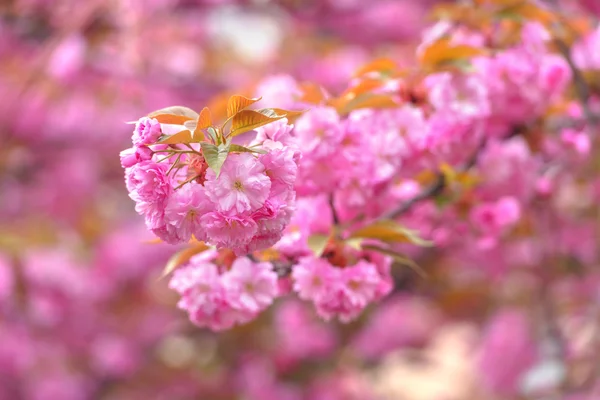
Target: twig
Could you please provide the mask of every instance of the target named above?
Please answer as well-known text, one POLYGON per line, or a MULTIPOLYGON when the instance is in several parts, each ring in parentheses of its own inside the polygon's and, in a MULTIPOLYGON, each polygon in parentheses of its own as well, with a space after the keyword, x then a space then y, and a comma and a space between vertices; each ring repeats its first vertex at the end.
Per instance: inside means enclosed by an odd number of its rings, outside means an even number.
POLYGON ((328 199, 332 214, 332 217, 334 225, 339 225, 339 218, 336 211, 334 203, 334 195, 335 194, 331 193, 328 199))
POLYGON ((554 42, 564 58, 567 62, 572 73, 576 93, 581 103, 585 118, 590 125, 595 125, 598 121, 597 117, 595 116, 590 107, 589 102, 591 95, 591 91, 580 70, 578 69, 570 55, 569 49, 565 42, 560 39, 555 38, 554 42))
MULTIPOLYGON (((435 181, 432 184, 419 194, 403 203, 395 209, 381 216, 381 219, 394 219, 410 210, 414 205, 422 201, 436 196, 441 193, 447 184, 446 179, 443 173, 437 172, 435 181)), ((470 158, 460 169, 463 173, 473 167, 476 163, 480 153, 485 146, 485 139, 481 143, 470 158)), ((513 136, 512 132, 510 136, 513 136)))
POLYGON ((179 162, 182 156, 182 154, 179 154, 177 157, 176 161, 173 163, 166 173, 166 175, 169 175, 174 168, 179 162))
POLYGON ((442 173, 438 173, 436 176, 436 179, 433 184, 417 195, 401 204, 400 206, 393 210, 383 215, 382 215, 381 219, 394 219, 410 210, 414 205, 424 200, 435 197, 442 192, 446 184, 446 179, 442 173))
POLYGON ((174 187, 175 192, 177 190, 186 184, 190 182, 199 177, 201 176, 199 175, 195 175, 180 184, 175 188, 174 187))

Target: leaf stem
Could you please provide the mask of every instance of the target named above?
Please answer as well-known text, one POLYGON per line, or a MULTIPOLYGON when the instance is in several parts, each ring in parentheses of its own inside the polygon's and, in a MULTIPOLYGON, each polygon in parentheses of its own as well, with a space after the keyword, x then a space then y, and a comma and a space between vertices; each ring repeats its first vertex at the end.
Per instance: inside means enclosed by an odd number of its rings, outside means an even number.
POLYGON ((195 175, 178 185, 174 190, 178 190, 179 189, 186 184, 201 176, 198 174, 196 175, 195 175))
POLYGON ((166 175, 169 175, 174 168, 179 162, 182 156, 182 154, 179 154, 177 157, 176 161, 173 163, 166 173, 166 175))

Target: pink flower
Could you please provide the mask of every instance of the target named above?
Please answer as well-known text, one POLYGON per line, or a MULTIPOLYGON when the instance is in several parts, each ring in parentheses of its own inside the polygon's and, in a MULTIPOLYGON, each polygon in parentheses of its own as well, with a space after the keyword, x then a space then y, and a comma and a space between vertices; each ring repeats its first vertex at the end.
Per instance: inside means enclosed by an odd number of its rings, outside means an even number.
POLYGON ((441 319, 433 304, 414 295, 406 296, 399 295, 378 306, 365 325, 352 340, 352 348, 362 356, 371 359, 381 357, 393 350, 407 346, 419 346, 427 341, 441 323, 441 319))
POLYGON ((217 252, 213 250, 204 252, 192 257, 188 265, 175 271, 168 287, 177 291, 181 296, 178 307, 187 311, 192 322, 199 326, 206 326, 214 330, 228 329, 235 324, 241 324, 250 321, 271 304, 278 293, 278 281, 277 276, 269 263, 254 263, 246 257, 236 259, 233 263, 230 270, 223 274, 219 274, 219 268, 212 262, 216 259, 217 252))
POLYGON ((335 146, 341 141, 342 137, 340 129, 340 119, 336 109, 329 107, 316 107, 305 113, 296 121, 294 131, 302 151, 305 155, 313 157, 325 157, 331 154, 335 151, 335 146))
POLYGON ((257 224, 253 219, 245 215, 238 215, 232 216, 218 212, 210 212, 201 217, 201 225, 206 235, 208 242, 220 247, 230 248, 235 251, 243 249, 257 232, 257 224))
POLYGON ((254 263, 246 257, 241 257, 235 260, 231 268, 223 277, 223 285, 228 292, 233 292, 238 293, 237 301, 234 307, 254 313, 261 311, 271 305, 278 292, 277 279, 277 274, 274 272, 271 264, 266 262, 258 263, 254 263))
POLYGON ((134 129, 132 139, 133 144, 137 147, 148 145, 155 143, 162 134, 161 130, 161 126, 159 122, 154 118, 142 117, 137 122, 134 129))
POLYGON ((269 140, 282 143, 284 145, 294 143, 294 138, 292 135, 292 130, 293 126, 288 124, 286 117, 256 129, 256 137, 254 141, 256 143, 262 143, 267 140, 269 140))
POLYGON ((290 222, 286 227, 285 233, 282 239, 277 244, 277 249, 287 255, 292 257, 296 257, 309 254, 309 249, 307 245, 307 240, 310 235, 316 233, 326 234, 330 231, 332 220, 331 210, 326 196, 319 196, 315 197, 300 197, 295 203, 295 209, 290 222))
POLYGON ((360 261, 356 265, 342 269, 341 279, 337 282, 334 282, 316 299, 315 304, 318 314, 326 320, 336 316, 343 322, 348 322, 356 318, 369 303, 374 300, 381 280, 376 268, 373 264, 364 261, 360 261))
POLYGON ((578 67, 582 69, 596 69, 600 68, 600 54, 597 50, 600 45, 600 27, 598 27, 574 45, 572 51, 573 60, 578 67))
POLYGON ((146 224, 149 229, 160 229, 164 224, 164 208, 169 197, 173 190, 170 179, 166 176, 167 165, 149 160, 141 162, 126 170, 126 185, 129 191, 129 195, 136 203, 135 209, 140 214, 145 216, 146 224))
POLYGON ((362 308, 366 306, 371 300, 375 298, 380 285, 381 277, 378 272, 377 267, 373 264, 363 260, 361 260, 356 264, 351 267, 345 268, 344 267, 342 276, 345 284, 348 288, 347 292, 351 300, 351 303, 359 305, 362 308))
POLYGON ((585 132, 580 132, 573 129, 566 129, 561 132, 560 139, 561 137, 562 142, 570 146, 578 153, 583 156, 587 155, 590 152, 591 146, 589 135, 585 132))
POLYGON ((487 88, 483 79, 478 74, 452 74, 448 72, 443 72, 427 76, 425 84, 429 90, 429 100, 438 111, 449 112, 464 118, 482 118, 487 116, 490 112, 487 88))
POLYGON ((161 204, 165 202, 172 191, 171 183, 166 174, 168 166, 165 164, 147 160, 134 165, 126 170, 126 185, 130 196, 134 201, 155 204, 161 204))
POLYGON ((143 161, 150 160, 152 157, 152 151, 147 147, 133 147, 128 149, 124 150, 120 153, 120 158, 121 164, 123 168, 128 168, 133 166, 143 161))
POLYGON ((304 257, 299 260, 298 264, 293 267, 292 276, 294 283, 293 289, 297 292, 299 297, 304 300, 315 300, 321 297, 330 287, 332 283, 341 280, 341 270, 332 266, 327 260, 319 258, 309 257, 304 257))
POLYGON ((278 357, 290 363, 294 363, 299 360, 314 358, 320 359, 329 355, 335 348, 337 340, 332 326, 319 321, 305 304, 296 300, 285 302, 275 310, 274 317, 274 327, 276 331, 278 357))
POLYGON ((280 75, 274 75, 263 80, 258 86, 256 90, 257 95, 262 97, 261 103, 268 107, 277 107, 287 109, 295 108, 298 104, 297 99, 303 94, 298 84, 294 78, 288 75, 280 75))
POLYGON ((93 359, 93 366, 100 372, 109 376, 129 376, 137 367, 140 360, 138 354, 136 354, 135 348, 127 339, 111 335, 103 334, 98 337, 91 345, 91 352, 93 359))
POLYGON ((294 160, 294 152, 290 150, 273 150, 268 153, 260 156, 259 160, 265 169, 265 174, 271 179, 271 195, 276 195, 289 190, 292 189, 296 180, 297 170, 297 166, 294 160))
POLYGON ((228 329, 234 325, 238 314, 233 311, 228 301, 221 282, 221 278, 216 265, 201 258, 191 258, 190 264, 175 271, 168 287, 175 290, 182 296, 178 303, 179 308, 187 311, 191 321, 198 326, 206 326, 216 330, 228 329))
POLYGON ((165 222, 173 226, 177 230, 178 234, 182 241, 188 241, 193 234, 196 239, 201 241, 206 240, 206 236, 201 227, 201 217, 208 212, 212 210, 212 204, 206 195, 204 187, 194 182, 191 182, 174 192, 170 197, 165 210, 165 222))
POLYGON ((12 294, 14 286, 14 281, 13 270, 8 258, 7 258, 2 254, 0 252, 0 309, 2 309, 2 304, 9 300, 12 294))
POLYGON ((262 208, 252 213, 251 217, 257 224, 257 231, 255 235, 249 243, 246 249, 246 253, 250 253, 254 251, 266 249, 276 244, 282 238, 284 229, 290 221, 295 201, 295 196, 292 190, 286 194, 271 198, 267 200, 262 208))
POLYGON ((147 214, 146 219, 146 226, 150 229, 152 233, 164 242, 170 244, 178 244, 182 243, 186 241, 186 239, 180 236, 180 233, 177 228, 173 225, 164 223, 164 219, 162 218, 156 219, 150 218, 147 214))
POLYGON ((512 396, 517 393, 519 381, 523 375, 535 362, 537 353, 529 322, 524 314, 516 310, 504 310, 495 315, 486 328, 480 347, 480 354, 478 362, 481 379, 486 389, 493 393, 505 396, 512 396))
POLYGON ((265 173, 265 168, 255 157, 247 153, 241 153, 239 154, 230 154, 223 166, 219 177, 217 178, 213 170, 208 170, 205 185, 208 196, 217 206, 218 210, 224 212, 232 212, 242 213, 248 211, 253 211, 259 208, 263 205, 269 194, 271 183, 268 177, 265 173))
POLYGON ((348 322, 357 317, 364 308, 371 302, 377 300, 383 295, 388 293, 391 287, 388 283, 382 284, 385 278, 381 276, 378 268, 375 264, 362 260, 353 266, 338 268, 332 265, 325 259, 310 257, 305 257, 300 259, 298 264, 293 268, 292 275, 294 282, 294 289, 300 298, 306 300, 311 300, 315 305, 318 315, 327 320, 337 316, 342 322, 348 322))
POLYGON ((494 203, 486 203, 476 206, 471 213, 471 219, 476 226, 483 232, 494 236, 499 235, 507 228, 513 225, 519 220, 521 213, 521 207, 519 202, 513 197, 506 196, 499 199, 494 203))

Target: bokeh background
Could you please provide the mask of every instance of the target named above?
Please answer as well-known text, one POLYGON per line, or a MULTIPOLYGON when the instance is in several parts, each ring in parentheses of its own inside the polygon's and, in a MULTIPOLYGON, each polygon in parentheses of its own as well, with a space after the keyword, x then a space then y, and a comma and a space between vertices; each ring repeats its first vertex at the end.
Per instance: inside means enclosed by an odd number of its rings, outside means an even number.
MULTIPOLYGON (((448 283, 443 275, 424 282, 410 270, 397 272, 395 293, 377 307, 372 307, 357 321, 347 325, 319 321, 310 307, 294 299, 281 300, 252 324, 217 334, 193 326, 175 306, 177 298, 158 277, 174 247, 147 243, 151 239, 124 188, 118 151, 130 146, 131 127, 125 124, 152 110, 179 103, 197 109, 232 93, 253 93, 266 77, 318 82, 333 93, 343 91, 356 68, 377 57, 388 56, 402 65, 411 65, 431 8, 440 2, 432 0, 249 0, 245 1, 193 0, 4 0, 0 5, 0 400, 153 399, 359 400, 376 399, 432 400, 518 398, 529 389, 555 385, 565 373, 564 366, 555 360, 552 341, 536 343, 529 331, 532 325, 543 332, 553 327, 511 311, 496 311, 492 302, 533 283, 528 273, 515 274, 511 285, 495 286, 494 279, 448 283), (486 375, 494 374, 506 392, 482 394, 485 379, 476 361, 483 351, 489 352, 486 375), (511 372, 521 370, 525 364, 531 373, 517 383, 511 372), (548 347, 547 357, 534 357, 534 349, 548 347)), ((574 311, 561 328, 573 338, 572 351, 582 353, 580 369, 583 377, 598 364, 593 356, 600 334, 596 320, 582 319, 574 311)), ((584 279, 565 274, 563 283, 551 290, 564 291, 572 301, 585 303, 599 293, 594 273, 584 279)), ((564 2, 569 9, 599 12, 597 1, 564 2)), ((592 381, 579 395, 571 399, 600 399, 592 381)), ((457 262, 428 254, 419 261, 426 269, 437 262, 457 262)), ((594 232, 585 242, 597 253, 594 232)), ((575 228, 570 237, 584 235, 575 228)))

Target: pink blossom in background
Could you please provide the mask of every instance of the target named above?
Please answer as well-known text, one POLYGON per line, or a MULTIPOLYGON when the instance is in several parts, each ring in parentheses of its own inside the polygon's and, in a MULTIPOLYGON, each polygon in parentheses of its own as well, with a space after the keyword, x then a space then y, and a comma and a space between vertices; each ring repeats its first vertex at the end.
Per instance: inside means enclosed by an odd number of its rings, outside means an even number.
POLYGON ((287 400, 380 399, 441 400, 562 398, 572 400, 593 400, 599 388, 595 354, 598 312, 598 213, 597 116, 600 112, 597 5, 589 0, 529 1, 506 9, 491 2, 322 0, 316 1, 175 1, 171 0, 96 2, 17 0, 3 4, 0 32, 0 356, 0 400, 57 399, 279 399, 287 400), (233 94, 262 99, 246 109, 285 117, 232 137, 226 101, 233 94), (214 128, 223 128, 222 138, 204 129, 205 141, 169 137, 194 126, 195 113, 209 107, 214 128))
POLYGON ((480 347, 480 354, 479 365, 482 382, 486 389, 493 393, 507 396, 516 394, 519 390, 519 381, 536 360, 537 351, 529 323, 525 315, 516 310, 505 310, 497 314, 487 326, 480 347), (502 358, 502 362, 497 361, 502 358))

